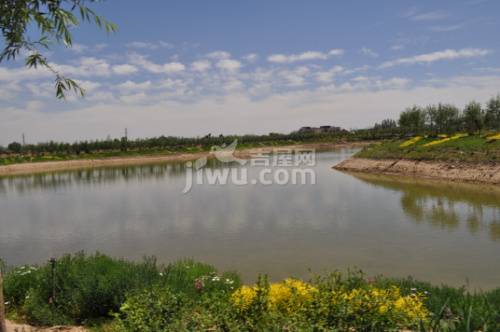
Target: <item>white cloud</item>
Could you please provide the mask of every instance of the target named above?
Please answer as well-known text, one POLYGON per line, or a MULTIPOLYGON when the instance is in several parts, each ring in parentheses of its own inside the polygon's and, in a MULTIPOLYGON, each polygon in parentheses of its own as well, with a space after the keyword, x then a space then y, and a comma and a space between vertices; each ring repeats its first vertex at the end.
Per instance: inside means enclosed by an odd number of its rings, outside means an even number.
POLYGON ((167 63, 162 65, 153 62, 148 60, 144 55, 133 54, 129 56, 132 63, 143 68, 147 71, 157 74, 168 73, 176 73, 184 71, 186 67, 182 63, 176 62, 167 63))
POLYGON ((239 70, 242 66, 241 62, 237 61, 238 60, 227 59, 223 59, 217 63, 217 67, 223 70, 229 71, 230 72, 234 72, 239 70))
POLYGON ((244 83, 242 81, 235 79, 231 79, 224 83, 223 87, 225 91, 230 92, 232 92, 240 90, 244 87, 244 83))
POLYGON ((176 73, 181 72, 185 70, 185 66, 181 63, 177 62, 172 62, 163 65, 164 71, 167 73, 176 73))
POLYGON ((69 49, 71 51, 78 54, 82 53, 88 50, 89 47, 85 45, 76 43, 73 43, 69 49))
POLYGON ((134 90, 136 91, 141 90, 145 90, 149 89, 152 85, 152 82, 148 80, 140 83, 132 82, 134 81, 127 80, 127 81, 116 86, 117 89, 125 91, 134 90))
POLYGON ((138 71, 137 67, 134 66, 129 64, 124 64, 120 65, 116 65, 112 66, 112 70, 115 74, 122 75, 126 75, 135 73, 138 71))
POLYGON ((258 60, 258 54, 254 53, 249 53, 251 54, 248 54, 242 57, 242 58, 248 62, 253 63, 258 60))
POLYGON ((54 74, 44 68, 33 69, 29 69, 24 67, 16 68, 6 68, 0 67, 0 81, 15 82, 23 80, 31 80, 43 78, 48 78, 53 76, 54 74))
POLYGON ((201 72, 205 72, 210 69, 212 65, 210 61, 204 60, 199 60, 201 61, 196 61, 191 64, 191 69, 194 71, 201 72))
POLYGON ((451 60, 463 58, 468 58, 479 57, 487 55, 492 52, 489 50, 483 49, 465 48, 467 49, 455 50, 451 49, 425 54, 388 61, 383 63, 379 68, 386 68, 406 64, 413 64, 430 63, 443 60, 451 60))
POLYGON ((332 82, 335 75, 342 72, 345 69, 341 66, 336 65, 338 66, 335 66, 329 70, 325 71, 320 71, 316 73, 316 80, 319 82, 323 83, 327 83, 332 82))
POLYGON ((340 56, 344 54, 346 52, 342 49, 333 49, 329 51, 328 54, 332 56, 340 56))
POLYGON ((380 55, 371 49, 366 47, 364 47, 361 49, 361 53, 367 56, 369 56, 375 58, 379 56, 380 55))
POLYGON ((449 32, 458 30, 464 27, 464 24, 458 24, 454 25, 449 25, 433 26, 429 28, 431 31, 438 32, 449 32))
POLYGON ((326 53, 317 51, 308 51, 298 54, 284 55, 286 54, 275 54, 268 56, 267 60, 272 63, 291 63, 301 61, 321 60, 325 60, 332 56, 336 56, 341 55, 345 52, 340 49, 333 49, 326 53))
POLYGON ((127 95, 120 96, 120 100, 126 103, 134 104, 135 103, 141 103, 146 101, 150 98, 143 92, 139 92, 141 93, 138 93, 127 95))
POLYGON ((111 72, 110 65, 106 60, 93 57, 82 57, 73 63, 75 64, 61 64, 51 63, 50 65, 63 74, 69 76, 71 75, 76 76, 86 77, 97 76, 109 76, 111 72))
POLYGON ((286 81, 286 84, 293 87, 302 86, 306 84, 306 76, 310 73, 310 69, 304 66, 302 66, 292 70, 284 70, 279 73, 286 81))
POLYGON ((94 91, 102 86, 103 85, 99 82, 84 80, 76 80, 77 83, 83 88, 84 88, 85 92, 88 93, 94 92, 94 91))
POLYGON ((156 50, 162 48, 171 48, 174 46, 171 44, 163 41, 151 42, 136 41, 128 43, 125 45, 130 48, 143 49, 156 50))
POLYGON ((217 60, 225 59, 229 59, 231 56, 231 54, 225 51, 215 51, 205 55, 209 58, 217 60))
POLYGON ((417 14, 410 16, 411 20, 416 21, 433 21, 442 20, 447 18, 450 16, 446 13, 441 11, 431 11, 433 12, 429 12, 417 14))

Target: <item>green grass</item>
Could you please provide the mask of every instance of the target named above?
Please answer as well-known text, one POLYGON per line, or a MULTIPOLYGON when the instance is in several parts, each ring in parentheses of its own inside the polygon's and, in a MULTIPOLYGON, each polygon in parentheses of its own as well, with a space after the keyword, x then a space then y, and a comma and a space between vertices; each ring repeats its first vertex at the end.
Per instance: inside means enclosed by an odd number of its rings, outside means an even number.
POLYGON ((79 253, 74 255, 67 255, 57 260, 54 280, 50 264, 12 268, 5 274, 5 299, 7 303, 8 317, 38 325, 69 324, 84 324, 96 331, 116 332, 123 331, 341 331, 394 331, 406 328, 430 331, 500 331, 500 288, 485 292, 469 291, 466 287, 458 288, 434 285, 412 279, 368 278, 360 272, 335 273, 319 276, 312 276, 308 284, 318 290, 307 303, 292 302, 296 295, 290 294, 290 306, 269 309, 269 285, 265 277, 257 279, 261 291, 246 310, 236 306, 232 299, 234 292, 241 286, 237 273, 219 273, 215 267, 190 260, 177 261, 165 267, 157 265, 154 259, 146 259, 141 262, 129 262, 100 254, 88 255, 79 253), (421 294, 424 305, 429 314, 427 320, 418 324, 407 322, 390 308, 385 313, 374 310, 378 304, 369 299, 355 311, 349 302, 339 305, 332 302, 332 294, 339 293, 348 294, 354 290, 373 289, 389 290, 396 286, 403 296, 421 294), (51 299, 54 288, 56 299, 51 299))
POLYGON ((500 140, 492 141, 486 139, 486 136, 476 135, 469 136, 449 141, 433 146, 423 146, 426 144, 439 139, 439 138, 426 137, 415 144, 407 147, 399 147, 406 139, 398 139, 374 144, 365 148, 354 156, 359 158, 380 159, 400 159, 423 160, 455 161, 476 163, 491 162, 500 162, 500 140))

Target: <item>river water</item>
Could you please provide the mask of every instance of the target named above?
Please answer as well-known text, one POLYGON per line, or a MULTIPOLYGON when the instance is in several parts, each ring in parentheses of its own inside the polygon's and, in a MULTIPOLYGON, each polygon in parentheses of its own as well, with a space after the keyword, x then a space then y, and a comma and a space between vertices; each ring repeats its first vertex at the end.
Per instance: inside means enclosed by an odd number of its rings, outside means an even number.
MULTIPOLYGON (((222 270, 238 270, 246 281, 254 281, 260 273, 267 273, 273 281, 290 276, 308 278, 311 270, 316 273, 356 267, 371 275, 381 274, 397 277, 410 276, 440 284, 465 285, 486 289, 500 286, 500 188, 383 176, 346 174, 332 169, 333 165, 354 154, 355 148, 317 153, 314 169, 316 184, 263 185, 259 184, 194 185, 188 194, 181 193, 186 183, 186 166, 180 163, 116 168, 106 168, 15 177, 0 178, 0 257, 12 265, 44 262, 53 256, 84 250, 88 252, 99 251, 113 256, 134 259, 154 255, 162 264, 181 258, 191 258, 213 264, 222 270)), ((228 165, 209 163, 209 168, 220 169, 228 165)), ((260 167, 255 167, 249 172, 258 172, 260 167)))

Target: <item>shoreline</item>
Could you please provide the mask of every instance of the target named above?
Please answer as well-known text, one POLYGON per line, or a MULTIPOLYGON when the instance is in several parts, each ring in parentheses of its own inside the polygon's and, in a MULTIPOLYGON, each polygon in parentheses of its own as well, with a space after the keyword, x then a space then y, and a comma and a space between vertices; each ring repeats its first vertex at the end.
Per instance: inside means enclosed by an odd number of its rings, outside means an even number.
POLYGON ((64 326, 42 327, 38 327, 32 326, 28 324, 15 322, 14 321, 6 320, 6 328, 7 328, 6 332, 15 332, 19 331, 28 332, 86 332, 91 331, 81 326, 64 326))
MULTIPOLYGON (((192 153, 178 153, 162 155, 149 155, 129 157, 118 157, 98 159, 78 159, 70 160, 22 163, 0 166, 0 177, 5 176, 12 176, 51 172, 66 171, 91 168, 145 165, 172 162, 185 162, 194 160, 203 157, 211 157, 211 152, 196 152, 192 153)), ((249 148, 235 151, 235 156, 242 158, 251 158, 251 156, 261 153, 267 153, 281 149, 290 149, 313 148, 319 150, 325 150, 337 148, 360 147, 373 143, 367 141, 365 142, 347 142, 325 143, 310 143, 279 146, 270 146, 249 148)))
POLYGON ((404 159, 378 159, 356 158, 349 158, 332 167, 336 170, 355 173, 383 174, 390 175, 407 176, 419 178, 442 180, 461 182, 489 184, 497 185, 500 184, 500 163, 474 163, 446 161, 423 161, 404 159))

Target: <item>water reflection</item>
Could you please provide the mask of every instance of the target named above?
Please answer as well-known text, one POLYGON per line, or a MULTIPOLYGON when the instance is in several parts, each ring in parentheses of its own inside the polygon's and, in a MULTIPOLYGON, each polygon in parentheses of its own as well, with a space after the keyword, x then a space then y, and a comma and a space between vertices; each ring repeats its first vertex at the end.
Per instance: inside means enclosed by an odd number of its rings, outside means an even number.
POLYGON ((392 176, 365 174, 355 173, 355 177, 367 183, 403 193, 400 200, 402 209, 411 220, 417 223, 427 223, 437 228, 450 231, 457 230, 461 225, 465 225, 468 231, 472 234, 480 232, 487 232, 492 240, 500 241, 500 190, 499 186, 476 185, 429 180, 392 176))
MULTIPOLYGON (((188 195, 181 194, 185 184, 185 163, 176 163, 116 168, 105 168, 0 179, 0 256, 12 265, 45 261, 49 257, 82 250, 92 252, 98 250, 111 255, 131 259, 140 259, 144 255, 154 255, 164 263, 184 257, 190 257, 213 264, 223 269, 240 271, 245 281, 254 281, 258 273, 265 273, 275 280, 290 276, 307 277, 309 268, 317 272, 356 266, 371 274, 387 273, 393 276, 413 276, 430 281, 462 285, 466 279, 482 287, 496 287, 500 276, 499 209, 500 196, 497 190, 448 184, 431 184, 379 177, 356 177, 330 169, 333 165, 354 154, 355 148, 317 154, 316 185, 226 185, 222 186, 196 185, 188 195)), ((248 173, 251 180, 259 168, 251 168, 248 173)), ((211 162, 210 167, 228 167, 211 162)))
POLYGON ((72 171, 67 171, 26 175, 11 177, 0 177, 0 194, 15 193, 21 194, 35 190, 54 190, 66 188, 77 185, 93 186, 126 181, 141 181, 151 179, 159 179, 167 177, 177 177, 184 176, 185 172, 185 163, 165 163, 163 164, 154 164, 137 167, 115 167, 91 168, 72 171))

